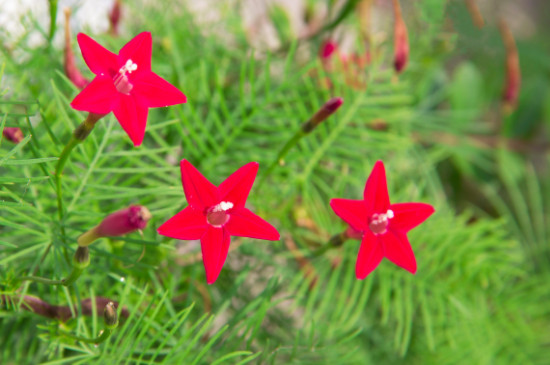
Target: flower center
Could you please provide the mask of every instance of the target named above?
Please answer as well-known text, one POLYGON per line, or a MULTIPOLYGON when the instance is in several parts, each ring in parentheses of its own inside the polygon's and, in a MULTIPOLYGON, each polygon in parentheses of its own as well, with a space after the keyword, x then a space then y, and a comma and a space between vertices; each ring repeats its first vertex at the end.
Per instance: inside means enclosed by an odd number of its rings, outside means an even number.
POLYGON ((119 69, 119 71, 113 79, 116 89, 121 93, 128 95, 134 86, 129 82, 127 74, 130 74, 138 68, 138 65, 130 59, 128 59, 125 65, 119 69))
POLYGON ((233 203, 223 201, 218 204, 209 208, 206 213, 206 216, 208 223, 215 227, 220 227, 224 225, 230 219, 230 215, 226 212, 234 207, 233 203))
POLYGON ((380 214, 376 213, 372 215, 372 216, 369 220, 369 227, 372 232, 376 235, 383 234, 387 232, 387 227, 390 219, 394 218, 394 212, 391 210, 389 210, 385 213, 380 214))

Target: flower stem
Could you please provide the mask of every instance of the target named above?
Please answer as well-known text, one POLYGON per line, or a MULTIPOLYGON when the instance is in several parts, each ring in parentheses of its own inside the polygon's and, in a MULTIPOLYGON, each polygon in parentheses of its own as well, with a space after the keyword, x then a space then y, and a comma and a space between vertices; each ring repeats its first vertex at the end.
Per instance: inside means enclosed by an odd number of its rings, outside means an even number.
POLYGON ((81 342, 96 344, 102 343, 103 342, 110 337, 110 336, 114 330, 112 329, 104 329, 98 337, 94 338, 88 338, 80 336, 77 336, 65 331, 60 331, 61 334, 65 336, 81 342))
POLYGON ((92 339, 84 337, 74 335, 65 331, 61 331, 62 334, 66 336, 82 342, 98 344, 105 341, 112 333, 116 329, 118 325, 118 316, 116 307, 114 302, 108 302, 105 307, 104 314, 104 329, 98 337, 92 339))
POLYGON ((307 134, 302 128, 297 131, 291 139, 287 141, 287 142, 279 152, 276 158, 272 162, 269 166, 267 170, 264 172, 258 185, 259 187, 263 184, 265 180, 277 165, 280 165, 284 160, 284 158, 290 149, 294 147, 302 137, 303 137, 307 134))
POLYGON ((19 278, 20 281, 32 281, 50 285, 60 285, 62 284, 62 280, 54 280, 36 276, 24 276, 19 278))
POLYGON ((68 286, 73 284, 80 276, 85 269, 89 264, 90 260, 89 255, 89 251, 88 247, 78 247, 73 258, 73 268, 70 274, 65 278, 61 280, 53 280, 41 277, 35 276, 24 276, 19 278, 20 281, 32 281, 50 285, 59 285, 68 286))
POLYGON ((58 0, 49 0, 49 6, 50 24, 48 38, 50 45, 52 41, 56 30, 56 19, 58 4, 58 0))
POLYGON ((330 238, 328 244, 323 246, 317 250, 313 251, 310 257, 317 257, 322 255, 331 249, 334 248, 342 246, 345 241, 349 238, 347 230, 335 235, 330 238))
POLYGON ((313 131, 318 125, 332 115, 335 111, 339 109, 343 102, 342 98, 336 97, 338 98, 333 98, 328 101, 310 118, 302 124, 300 128, 293 136, 283 147, 279 152, 275 160, 270 165, 266 171, 264 172, 258 185, 261 186, 267 177, 277 165, 282 165, 284 158, 290 149, 294 147, 298 142, 302 138, 313 131))
POLYGON ((72 150, 88 136, 94 127, 97 121, 105 115, 98 115, 100 114, 89 113, 88 117, 75 129, 71 138, 63 150, 58 161, 55 172, 58 213, 60 224, 60 228, 63 242, 65 237, 65 228, 63 222, 64 217, 62 193, 62 184, 61 179, 64 168, 72 150))
POLYGON ((53 285, 61 285, 68 286, 74 283, 78 278, 84 270, 80 268, 73 268, 72 272, 66 278, 59 280, 54 280, 42 277, 34 276, 24 276, 19 278, 20 281, 32 281, 44 284, 53 285))

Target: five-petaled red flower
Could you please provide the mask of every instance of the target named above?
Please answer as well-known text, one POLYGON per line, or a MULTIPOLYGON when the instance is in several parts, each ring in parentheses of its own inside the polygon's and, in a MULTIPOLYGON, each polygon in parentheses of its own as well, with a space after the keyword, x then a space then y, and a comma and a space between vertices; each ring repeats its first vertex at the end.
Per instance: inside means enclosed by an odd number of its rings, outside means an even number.
POLYGON ((270 240, 279 240, 280 236, 276 229, 244 206, 255 179, 258 169, 258 163, 252 161, 238 169, 217 187, 210 182, 188 161, 184 159, 180 162, 183 188, 187 201, 189 205, 158 228, 158 234, 182 240, 195 240, 200 239, 204 265, 208 284, 214 283, 218 277, 227 256, 230 243, 230 236, 238 236, 270 240))
POLYGON ((91 83, 76 96, 71 105, 74 109, 99 114, 107 114, 112 111, 136 147, 141 144, 144 136, 148 112, 148 108, 157 107, 163 107, 186 102, 186 96, 178 89, 156 74, 151 71, 152 41, 151 32, 142 32, 125 45, 117 55, 107 50, 85 34, 79 33, 77 38, 84 59, 89 68, 96 76, 91 83))
POLYGON ((332 199, 330 204, 335 213, 355 230, 361 233, 362 239, 356 264, 356 275, 357 279, 363 279, 378 266, 384 256, 395 264, 414 274, 417 269, 415 257, 407 237, 407 232, 427 219, 435 211, 431 205, 422 203, 406 203, 390 204, 388 192, 384 165, 382 161, 377 161, 366 183, 363 200, 332 199))

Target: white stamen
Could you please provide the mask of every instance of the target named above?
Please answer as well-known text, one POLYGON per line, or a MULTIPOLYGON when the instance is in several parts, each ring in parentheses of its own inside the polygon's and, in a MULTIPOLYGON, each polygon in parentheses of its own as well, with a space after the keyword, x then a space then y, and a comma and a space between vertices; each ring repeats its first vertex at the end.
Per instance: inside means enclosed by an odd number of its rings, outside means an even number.
POLYGON ((386 213, 376 214, 373 215, 372 219, 372 223, 377 224, 384 222, 386 222, 390 219, 394 218, 394 213, 392 210, 388 210, 386 213))
POLYGON ((136 63, 135 63, 130 59, 128 59, 125 65, 121 68, 120 67, 119 73, 124 74, 127 72, 130 74, 131 73, 136 70, 137 70, 138 66, 136 63))
POLYGON ((211 212, 219 212, 224 211, 224 212, 232 208, 233 208, 234 204, 231 202, 227 202, 223 201, 219 203, 219 204, 212 208, 211 212))

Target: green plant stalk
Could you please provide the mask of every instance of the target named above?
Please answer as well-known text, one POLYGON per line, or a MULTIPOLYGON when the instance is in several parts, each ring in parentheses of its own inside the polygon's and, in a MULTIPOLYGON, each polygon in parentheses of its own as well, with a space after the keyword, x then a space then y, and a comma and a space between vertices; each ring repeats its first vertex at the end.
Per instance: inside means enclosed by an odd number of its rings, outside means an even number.
POLYGON ((65 336, 73 339, 79 341, 87 343, 96 344, 102 343, 103 342, 110 337, 110 335, 114 332, 114 328, 112 329, 111 329, 105 328, 98 337, 94 338, 88 338, 80 336, 77 336, 65 331, 60 331, 61 334, 65 336))
POLYGON ((33 281, 38 282, 43 284, 54 285, 60 285, 67 286, 71 285, 79 278, 82 273, 90 263, 89 252, 88 247, 78 247, 73 258, 73 268, 70 274, 66 278, 59 280, 54 280, 36 276, 24 276, 19 278, 19 280, 24 281, 33 281))
POLYGON ((316 250, 311 253, 310 258, 317 257, 321 256, 322 255, 331 249, 339 247, 343 245, 345 241, 349 240, 349 236, 347 235, 347 231, 344 231, 340 233, 335 235, 330 238, 328 244, 325 245, 316 250))
POLYGON ((49 0, 49 7, 50 25, 49 29, 48 40, 50 44, 53 39, 56 29, 56 18, 58 6, 58 0, 49 0))
POLYGON ((68 286, 72 284, 79 278, 81 274, 84 270, 84 268, 80 268, 74 267, 70 274, 66 278, 59 280, 54 280, 36 276, 26 276, 20 277, 20 281, 32 281, 44 284, 53 285, 61 285, 68 286))
POLYGON ((66 163, 73 149, 79 144, 86 139, 93 129, 97 121, 105 115, 98 115, 100 114, 89 113, 88 117, 75 129, 71 138, 63 150, 58 161, 55 172, 58 214, 60 222, 60 227, 63 241, 65 236, 65 229, 63 223, 64 216, 62 192, 62 183, 61 178, 66 163))
POLYGON ((303 129, 299 129, 294 135, 291 139, 287 141, 287 142, 279 152, 276 158, 272 162, 269 166, 267 170, 264 172, 258 185, 258 187, 261 186, 266 179, 276 166, 280 164, 284 159, 289 150, 293 148, 298 142, 302 138, 307 134, 303 129))

